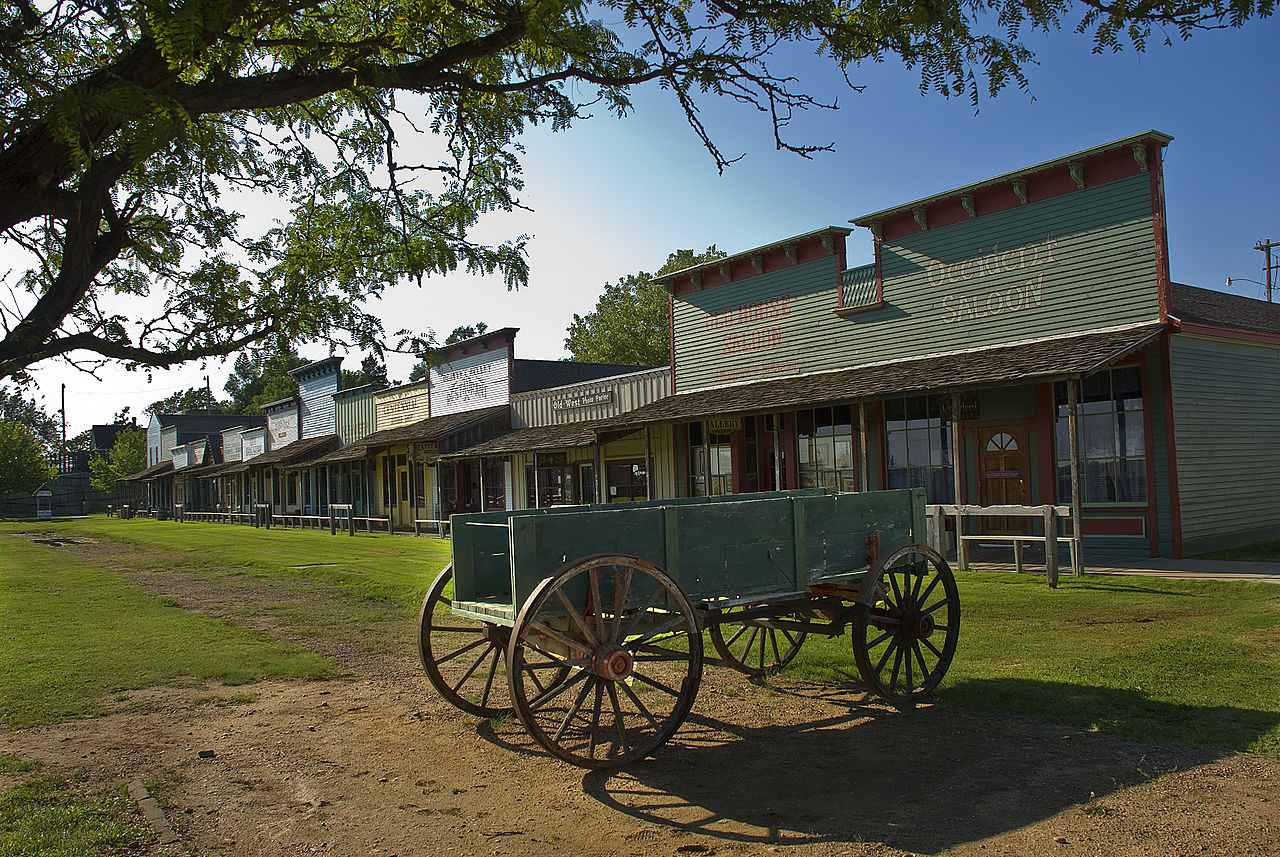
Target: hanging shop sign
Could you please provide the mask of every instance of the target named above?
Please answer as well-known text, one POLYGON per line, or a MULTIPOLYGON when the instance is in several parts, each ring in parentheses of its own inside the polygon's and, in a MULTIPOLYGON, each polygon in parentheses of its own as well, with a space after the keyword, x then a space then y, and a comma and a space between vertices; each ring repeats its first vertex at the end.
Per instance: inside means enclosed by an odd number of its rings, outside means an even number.
POLYGON ((711 434, 728 434, 742 430, 742 418, 717 418, 717 419, 707 419, 707 431, 711 434))

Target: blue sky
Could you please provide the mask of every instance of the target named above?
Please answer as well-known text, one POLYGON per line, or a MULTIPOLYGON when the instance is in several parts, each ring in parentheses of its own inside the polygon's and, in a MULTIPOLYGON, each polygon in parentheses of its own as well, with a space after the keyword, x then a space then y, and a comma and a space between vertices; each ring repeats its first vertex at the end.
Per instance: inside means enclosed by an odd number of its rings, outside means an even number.
MULTIPOLYGON (((1029 92, 1010 89, 974 108, 968 100, 919 94, 917 74, 892 61, 852 69, 849 77, 866 91, 853 93, 815 57, 797 51, 780 58, 785 69, 808 82, 807 91, 839 101, 839 109, 800 115, 791 127, 797 141, 835 144, 835 151, 807 159, 775 150, 766 118, 729 102, 704 101, 704 121, 726 153, 746 155, 721 176, 671 99, 656 89, 636 93, 636 110, 623 121, 601 116, 558 134, 539 129, 527 137, 525 202, 535 210, 485 220, 478 235, 495 241, 520 233, 531 234, 529 287, 510 294, 500 282, 458 275, 395 288, 378 309, 389 329, 430 327, 442 336, 456 326, 482 320, 492 327, 518 327, 517 357, 558 359, 572 315, 589 313, 605 282, 639 270, 653 271, 677 248, 742 250, 868 213, 1154 128, 1175 137, 1166 150, 1165 173, 1171 268, 1173 280, 1223 290, 1227 276, 1262 280, 1263 255, 1251 248, 1262 238, 1280 239, 1279 118, 1270 92, 1280 78, 1279 21, 1269 18, 1237 31, 1203 33, 1168 47, 1154 42, 1147 53, 1091 54, 1088 39, 1067 32, 1032 40, 1040 64, 1028 68, 1029 92)), ((210 378, 219 393, 231 365, 155 372, 151 385, 142 373, 107 370, 101 382, 57 365, 34 370, 47 410, 57 409, 60 382, 67 385, 69 435, 109 417, 127 404, 137 413, 151 401, 210 378)), ((851 266, 871 261, 870 237, 860 230, 848 240, 851 266)), ((391 377, 406 378, 411 358, 390 360, 391 377)), ((1260 298, 1262 288, 1238 279, 1232 292, 1260 298)), ((328 351, 319 345, 303 353, 320 358, 328 351)), ((346 367, 357 368, 360 357, 353 354, 346 367)))

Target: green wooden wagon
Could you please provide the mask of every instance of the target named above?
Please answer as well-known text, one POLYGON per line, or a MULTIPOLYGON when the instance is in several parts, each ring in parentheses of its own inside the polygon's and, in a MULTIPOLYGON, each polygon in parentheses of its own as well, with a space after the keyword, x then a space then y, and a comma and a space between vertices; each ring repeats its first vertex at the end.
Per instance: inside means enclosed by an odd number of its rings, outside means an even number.
POLYGON ((807 490, 722 497, 486 513, 453 516, 452 564, 439 573, 424 601, 420 617, 420 648, 425 671, 438 692, 460 709, 487 718, 514 712, 538 743, 560 759, 589 768, 624 765, 647 755, 675 734, 695 701, 704 662, 728 665, 755 676, 779 669, 793 659, 809 633, 833 637, 850 631, 858 672, 876 695, 906 706, 934 690, 951 662, 958 637, 960 611, 954 578, 944 558, 925 545, 924 493, 919 489, 845 494, 807 490), (704 657, 704 631, 719 657, 704 657))

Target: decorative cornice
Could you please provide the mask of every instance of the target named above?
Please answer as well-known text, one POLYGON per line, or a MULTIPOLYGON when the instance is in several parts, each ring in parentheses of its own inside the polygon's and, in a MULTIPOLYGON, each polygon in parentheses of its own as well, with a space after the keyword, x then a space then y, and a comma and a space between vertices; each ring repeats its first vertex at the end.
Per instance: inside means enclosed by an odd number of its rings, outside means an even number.
POLYGON ((1020 179, 1012 181, 1012 187, 1015 194, 1023 205, 1028 204, 1027 185, 1026 180, 1020 179))
POLYGON ((974 194, 963 194, 961 197, 961 204, 970 219, 976 218, 976 206, 974 194))
POLYGON ((913 218, 920 228, 922 232, 928 230, 926 209, 923 207, 917 207, 912 209, 913 218))
POLYGON ((1132 146, 1133 155, 1142 173, 1147 173, 1149 169, 1147 158, 1146 145, 1136 144, 1132 146))
POLYGON ((757 274, 763 274, 764 272, 763 256, 757 254, 751 257, 750 262, 757 274))
POLYGON ((731 265, 726 263, 719 264, 719 271, 726 282, 733 282, 732 275, 731 265))

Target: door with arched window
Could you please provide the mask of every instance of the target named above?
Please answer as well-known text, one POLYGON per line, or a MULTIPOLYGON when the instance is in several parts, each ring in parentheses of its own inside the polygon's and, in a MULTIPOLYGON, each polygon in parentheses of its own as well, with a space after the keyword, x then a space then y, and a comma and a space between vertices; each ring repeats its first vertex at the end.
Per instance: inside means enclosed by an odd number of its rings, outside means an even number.
MULTIPOLYGON (((1003 505, 1026 505, 1029 499, 1027 446, 1025 430, 1009 426, 982 428, 978 433, 979 467, 978 477, 980 501, 982 506, 1003 505)), ((985 531, 989 533, 1021 534, 1027 532, 1027 517, 988 517, 983 519, 985 531)))

